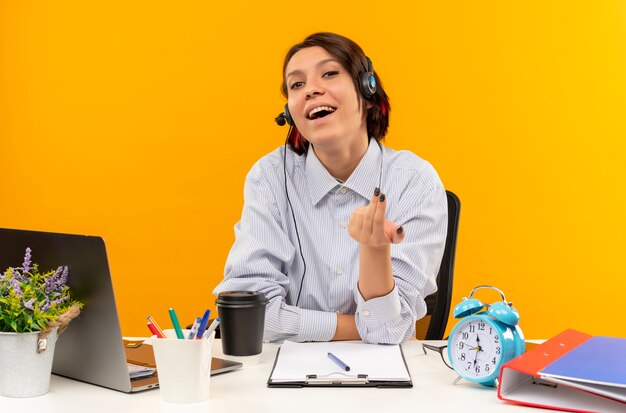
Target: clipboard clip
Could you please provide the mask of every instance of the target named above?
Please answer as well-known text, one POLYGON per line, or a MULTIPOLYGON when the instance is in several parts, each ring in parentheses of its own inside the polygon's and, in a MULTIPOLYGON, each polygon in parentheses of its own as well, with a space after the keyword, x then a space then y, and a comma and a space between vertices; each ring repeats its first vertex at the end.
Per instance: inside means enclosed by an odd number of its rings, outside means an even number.
POLYGON ((306 376, 306 383, 310 385, 364 385, 369 383, 368 376, 367 374, 350 375, 340 372, 336 372, 324 375, 311 374, 306 376))

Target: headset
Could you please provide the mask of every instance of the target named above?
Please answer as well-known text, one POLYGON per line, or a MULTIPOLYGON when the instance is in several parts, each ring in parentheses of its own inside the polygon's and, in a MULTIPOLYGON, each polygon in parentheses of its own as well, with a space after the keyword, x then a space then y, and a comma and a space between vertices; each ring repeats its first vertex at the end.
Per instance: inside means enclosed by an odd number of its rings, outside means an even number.
MULTIPOLYGON (((294 210, 288 194, 287 181, 286 159, 287 149, 287 140, 295 124, 289 111, 288 104, 285 104, 283 112, 278 115, 274 120, 280 126, 289 125, 289 128, 284 146, 284 176, 285 192, 287 200, 291 213, 298 242, 299 251, 303 264, 303 273, 295 305, 298 306, 306 274, 306 262, 303 255, 303 251, 295 216, 294 210)), ((359 73, 359 89, 362 96, 366 99, 371 99, 375 94, 377 89, 373 66, 371 60, 366 55, 366 71, 359 73)), ((378 188, 380 188, 382 180, 383 154, 383 149, 381 144, 377 141, 379 147, 381 152, 381 160, 380 164, 378 188)))

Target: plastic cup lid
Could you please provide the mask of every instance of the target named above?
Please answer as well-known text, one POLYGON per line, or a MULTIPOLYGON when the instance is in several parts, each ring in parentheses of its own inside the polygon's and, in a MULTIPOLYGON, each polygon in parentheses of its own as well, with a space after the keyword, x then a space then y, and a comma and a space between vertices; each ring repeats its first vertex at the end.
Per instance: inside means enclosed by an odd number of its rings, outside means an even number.
POLYGON ((220 292, 216 301, 219 304, 244 304, 242 303, 251 304, 266 304, 268 301, 264 294, 260 292, 252 291, 226 291, 221 293, 220 292))

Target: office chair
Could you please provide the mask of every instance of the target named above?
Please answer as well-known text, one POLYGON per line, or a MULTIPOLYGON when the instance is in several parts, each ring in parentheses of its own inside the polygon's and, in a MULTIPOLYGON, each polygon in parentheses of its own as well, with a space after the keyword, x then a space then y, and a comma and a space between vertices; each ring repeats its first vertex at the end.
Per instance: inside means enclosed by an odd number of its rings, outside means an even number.
POLYGON ((427 309, 427 313, 425 317, 416 321, 416 338, 422 340, 439 340, 443 339, 448 319, 451 304, 453 276, 458 228, 461 204, 458 197, 450 191, 446 191, 448 208, 448 221, 447 234, 443 256, 439 271, 436 278, 437 292, 425 298, 427 309))

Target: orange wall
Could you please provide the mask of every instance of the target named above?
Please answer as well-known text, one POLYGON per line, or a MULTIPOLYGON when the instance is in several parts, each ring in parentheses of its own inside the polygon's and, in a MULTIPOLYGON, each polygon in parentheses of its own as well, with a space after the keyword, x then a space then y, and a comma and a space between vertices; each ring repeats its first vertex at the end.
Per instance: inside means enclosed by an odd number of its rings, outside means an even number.
MULTIPOLYGON (((215 304, 210 289, 219 282, 241 208, 244 177, 254 161, 283 142, 285 131, 271 122, 285 102, 279 92, 282 58, 288 47, 313 31, 328 30, 345 34, 360 43, 372 59, 392 99, 393 111, 388 146, 414 151, 434 164, 447 187, 459 195, 463 203, 454 289, 455 303, 475 285, 489 283, 504 290, 520 311, 526 337, 548 337, 570 327, 597 334, 626 336, 621 308, 626 290, 621 260, 626 230, 626 201, 622 193, 626 147, 626 3, 620 1, 434 2, 338 2, 331 9, 269 1, 259 5, 202 1, 179 2, 0 1, 0 226, 103 235, 107 242, 123 331, 126 335, 147 335, 144 320, 148 313, 167 325, 167 307, 175 306, 183 323, 215 304)), ((496 294, 479 295, 490 303, 496 294)))

